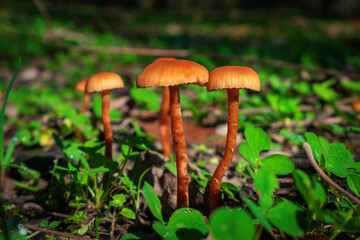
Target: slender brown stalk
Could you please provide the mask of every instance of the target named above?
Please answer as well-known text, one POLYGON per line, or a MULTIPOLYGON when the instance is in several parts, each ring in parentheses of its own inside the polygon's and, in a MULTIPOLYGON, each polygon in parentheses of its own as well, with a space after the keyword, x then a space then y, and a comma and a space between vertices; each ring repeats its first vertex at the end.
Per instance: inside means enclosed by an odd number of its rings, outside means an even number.
POLYGON ((105 153, 106 157, 110 160, 112 160, 112 141, 113 143, 112 135, 112 131, 110 119, 110 97, 109 90, 105 90, 101 92, 102 98, 102 120, 104 129, 105 141, 105 153))
MULTIPOLYGON (((82 109, 80 110, 80 114, 81 114, 85 113, 88 109, 90 101, 90 94, 88 93, 84 93, 84 100, 82 109)), ((80 141, 84 141, 84 136, 83 132, 79 129, 77 129, 76 132, 77 137, 80 141)))
POLYGON ((180 101, 179 90, 179 86, 169 86, 170 94, 170 108, 171 122, 171 126, 173 141, 174 151, 176 156, 177 176, 178 183, 177 186, 177 208, 183 208, 189 206, 188 197, 188 189, 189 181, 187 171, 188 159, 186 147, 186 143, 184 135, 182 120, 180 101))
POLYGON ((327 176, 319 166, 316 161, 313 155, 311 147, 306 141, 303 145, 306 151, 308 157, 311 163, 314 168, 325 181, 330 185, 336 189, 350 199, 360 206, 360 200, 335 183, 334 181, 327 176))
POLYGON ((163 154, 167 157, 169 158, 171 154, 170 135, 170 130, 168 122, 168 117, 170 101, 170 96, 169 87, 164 87, 163 90, 163 97, 161 106, 159 119, 160 125, 160 137, 163 148, 163 154))
POLYGON ((88 93, 84 93, 84 99, 83 106, 80 112, 81 113, 85 113, 88 109, 90 101, 90 94, 88 93))
POLYGON ((226 143, 226 149, 223 157, 216 169, 211 180, 210 187, 210 211, 212 212, 220 206, 221 198, 221 192, 220 190, 222 178, 229 167, 234 156, 236 145, 236 140, 238 125, 238 116, 239 108, 238 110, 239 94, 239 89, 227 89, 228 101, 228 127, 226 143))

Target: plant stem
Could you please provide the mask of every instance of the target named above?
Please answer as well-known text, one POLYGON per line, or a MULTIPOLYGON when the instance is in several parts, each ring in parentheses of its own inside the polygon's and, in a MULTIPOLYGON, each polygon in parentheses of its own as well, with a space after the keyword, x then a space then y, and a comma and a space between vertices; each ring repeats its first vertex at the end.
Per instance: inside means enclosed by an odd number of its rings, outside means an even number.
POLYGON ((116 209, 118 208, 114 207, 112 218, 111 226, 110 239, 112 240, 114 239, 114 235, 115 221, 116 209))
POLYGON ((330 240, 334 240, 341 232, 338 228, 334 233, 334 235, 333 233, 329 239, 330 240))
POLYGON ((259 240, 262 234, 263 229, 263 225, 261 224, 259 224, 259 228, 254 239, 255 240, 259 240))
POLYGON ((5 167, 4 165, 4 135, 3 128, 5 120, 5 110, 8 98, 12 88, 12 86, 19 71, 21 64, 21 59, 19 59, 18 62, 16 69, 9 84, 4 97, 3 104, 0 115, 0 168, 1 166, 0 184, 2 184, 4 178, 6 165, 5 167))
POLYGON ((312 150, 310 146, 306 141, 303 145, 306 151, 308 157, 311 163, 314 168, 325 181, 343 194, 350 199, 360 206, 360 200, 355 197, 344 189, 338 185, 326 175, 318 165, 313 155, 312 150))

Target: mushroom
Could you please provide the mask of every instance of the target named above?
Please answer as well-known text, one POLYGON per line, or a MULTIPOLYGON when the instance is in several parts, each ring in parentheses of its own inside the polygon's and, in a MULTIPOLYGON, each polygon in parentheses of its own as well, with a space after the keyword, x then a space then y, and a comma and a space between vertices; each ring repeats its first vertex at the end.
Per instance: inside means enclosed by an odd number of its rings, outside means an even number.
MULTIPOLYGON (((85 93, 85 88, 87 80, 83 80, 79 82, 78 82, 75 87, 76 90, 83 93, 84 95, 84 100, 82 109, 80 110, 80 114, 84 113, 87 111, 90 101, 90 94, 86 92, 85 93)), ((84 141, 84 136, 80 129, 77 129, 76 131, 76 135, 77 137, 80 141, 84 141)))
POLYGON ((80 92, 84 93, 84 100, 82 110, 81 108, 80 113, 85 113, 87 111, 90 101, 90 94, 86 92, 85 93, 85 88, 87 81, 88 80, 83 80, 79 82, 78 82, 75 87, 76 90, 80 92))
MULTIPOLYGON (((163 89, 163 96, 159 115, 160 133, 160 138, 163 148, 163 152, 164 156, 170 158, 171 154, 170 137, 170 128, 168 122, 168 118, 170 99, 169 87, 165 86, 163 89)), ((175 58, 169 58, 171 57, 167 58, 158 58, 153 61, 153 63, 161 61, 168 61, 175 60, 175 58)))
POLYGON ((95 74, 88 79, 86 85, 85 89, 87 93, 101 92, 102 100, 102 120, 104 129, 105 141, 105 154, 108 159, 112 161, 112 141, 113 143, 112 135, 112 131, 110 119, 110 93, 109 95, 110 90, 118 88, 123 88, 124 84, 122 78, 118 74, 111 72, 103 72, 95 74))
POLYGON ((210 73, 209 80, 207 84, 207 91, 212 91, 226 88, 228 97, 228 126, 225 152, 223 157, 216 169, 210 183, 210 212, 214 211, 220 204, 221 196, 220 188, 222 179, 230 164, 234 156, 236 145, 236 140, 238 125, 238 114, 239 90, 244 88, 256 91, 260 91, 260 80, 258 74, 252 69, 248 67, 236 66, 225 66, 214 69, 210 73))
POLYGON ((355 112, 359 113, 358 114, 357 118, 359 122, 360 120, 360 100, 356 100, 356 101, 352 103, 352 108, 355 112))
POLYGON ((203 85, 208 81, 209 73, 207 69, 198 63, 186 60, 174 60, 170 61, 158 61, 147 66, 139 75, 137 81, 137 87, 140 88, 160 86, 164 87, 168 85, 170 94, 170 106, 171 126, 174 151, 176 156, 177 178, 177 208, 189 207, 188 194, 188 187, 189 181, 187 171, 188 158, 186 148, 186 143, 183 129, 181 111, 179 89, 179 85, 192 83, 196 84, 203 85))

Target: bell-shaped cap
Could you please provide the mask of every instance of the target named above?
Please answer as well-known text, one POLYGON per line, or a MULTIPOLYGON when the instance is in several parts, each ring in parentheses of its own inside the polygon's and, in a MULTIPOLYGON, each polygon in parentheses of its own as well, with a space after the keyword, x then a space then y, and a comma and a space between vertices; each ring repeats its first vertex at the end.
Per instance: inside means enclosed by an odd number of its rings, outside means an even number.
POLYGON ((356 100, 356 101, 352 103, 352 109, 357 112, 360 113, 360 100, 356 100))
POLYGON ((260 79, 257 73, 252 69, 248 67, 240 66, 225 66, 214 69, 210 73, 209 80, 207 84, 207 91, 213 91, 221 89, 230 89, 234 88, 243 89, 249 89, 255 91, 260 91, 260 79))
POLYGON ((124 84, 122 79, 118 74, 111 72, 103 72, 92 75, 87 81, 87 83, 85 88, 86 92, 90 93, 95 92, 100 92, 106 90, 110 90, 118 88, 123 88, 124 84))
POLYGON ((85 85, 86 87, 87 80, 83 80, 79 82, 78 82, 75 87, 76 90, 80 92, 85 92, 85 85))
POLYGON ((176 60, 164 61, 158 61, 151 64, 146 67, 140 74, 137 79, 137 84, 136 82, 138 88, 155 87, 159 87, 172 86, 191 83, 201 85, 203 85, 207 83, 209 77, 209 73, 207 69, 203 66, 197 63, 187 60, 182 60, 174 59, 176 60))

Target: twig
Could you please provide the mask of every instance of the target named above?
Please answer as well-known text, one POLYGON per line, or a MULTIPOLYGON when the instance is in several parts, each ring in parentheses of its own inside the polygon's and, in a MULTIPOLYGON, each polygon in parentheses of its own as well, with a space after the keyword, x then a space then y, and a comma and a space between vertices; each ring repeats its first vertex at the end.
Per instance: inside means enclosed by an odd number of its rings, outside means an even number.
POLYGON ((42 1, 43 0, 33 0, 34 3, 40 12, 45 21, 49 28, 52 28, 53 24, 51 17, 44 4, 42 1))
POLYGON ((238 60, 243 62, 264 65, 281 68, 285 68, 299 70, 306 70, 310 72, 325 74, 335 76, 346 76, 350 77, 354 79, 360 79, 360 74, 358 73, 354 73, 342 71, 323 68, 315 67, 306 67, 302 65, 294 63, 282 61, 280 60, 266 60, 255 58, 248 58, 237 55, 228 55, 216 53, 204 53, 196 52, 193 54, 200 54, 205 55, 211 58, 226 60, 238 60))
POLYGON ((111 225, 110 240, 114 240, 114 235, 115 223, 116 207, 114 207, 112 218, 111 225))
POLYGON ((103 53, 116 54, 131 54, 149 56, 165 56, 182 57, 186 57, 190 55, 190 52, 187 50, 165 49, 140 48, 124 47, 120 47, 112 46, 108 47, 100 46, 73 46, 62 44, 61 43, 62 46, 74 51, 85 52, 103 53))
POLYGON ((193 52, 189 50, 185 49, 163 49, 141 48, 124 47, 108 46, 92 46, 81 44, 77 46, 74 46, 58 41, 62 38, 66 39, 66 36, 61 36, 53 38, 58 46, 73 50, 73 51, 88 52, 100 53, 119 54, 131 54, 149 56, 162 56, 183 57, 187 57, 194 54, 199 55, 203 55, 214 59, 223 60, 238 60, 242 62, 249 63, 257 64, 275 67, 280 68, 285 68, 299 70, 305 70, 311 72, 324 74, 334 76, 347 76, 353 79, 360 79, 360 74, 343 71, 329 69, 316 67, 307 67, 299 64, 277 60, 267 60, 255 58, 250 58, 244 57, 237 55, 233 55, 223 54, 211 52, 193 52))
POLYGON ((39 231, 54 235, 66 237, 71 239, 82 240, 96 240, 98 239, 89 238, 81 236, 79 236, 72 234, 62 232, 48 229, 39 227, 34 225, 26 224, 25 223, 25 227, 32 230, 39 231))
POLYGON ((312 150, 310 146, 306 141, 303 145, 306 151, 308 157, 312 165, 319 174, 325 181, 336 189, 350 199, 360 206, 360 200, 355 197, 344 189, 338 185, 325 174, 319 166, 316 161, 313 155, 312 150))

